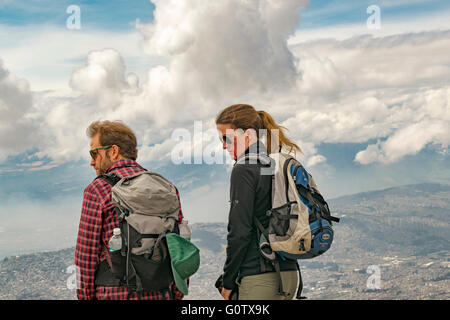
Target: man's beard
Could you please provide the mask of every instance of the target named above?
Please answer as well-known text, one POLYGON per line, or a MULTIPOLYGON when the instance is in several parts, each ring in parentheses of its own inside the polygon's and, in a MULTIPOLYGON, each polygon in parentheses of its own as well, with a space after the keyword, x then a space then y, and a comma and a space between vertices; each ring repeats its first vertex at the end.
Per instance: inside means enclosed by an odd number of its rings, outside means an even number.
POLYGON ((101 164, 99 169, 98 170, 98 174, 100 175, 105 174, 106 170, 112 166, 113 164, 114 163, 110 160, 108 156, 107 156, 103 162, 101 164))

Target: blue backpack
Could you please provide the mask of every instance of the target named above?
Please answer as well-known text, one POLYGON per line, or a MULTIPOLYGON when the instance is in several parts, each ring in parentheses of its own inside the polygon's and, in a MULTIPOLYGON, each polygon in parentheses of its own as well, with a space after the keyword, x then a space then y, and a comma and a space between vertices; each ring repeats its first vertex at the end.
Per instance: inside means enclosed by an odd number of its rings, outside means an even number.
MULTIPOLYGON (((272 208, 265 213, 270 217, 268 227, 264 228, 258 219, 254 219, 258 232, 260 253, 262 258, 270 262, 274 267, 279 277, 280 284, 279 295, 287 295, 283 290, 280 272, 279 263, 277 256, 284 260, 310 259, 318 256, 330 249, 334 236, 331 222, 339 222, 339 218, 331 216, 328 205, 320 193, 312 177, 305 169, 300 162, 288 154, 282 153, 274 153, 269 156, 260 154, 248 155, 241 161, 257 161, 271 169, 260 174, 272 174, 272 208)), ((297 294, 297 299, 301 299, 302 283, 300 269, 297 262, 300 284, 297 294)))
POLYGON ((294 162, 290 168, 290 173, 295 183, 299 198, 305 204, 308 209, 309 225, 311 232, 311 245, 310 250, 305 253, 297 254, 291 254, 284 252, 278 252, 280 256, 292 259, 310 259, 319 256, 328 250, 333 242, 334 234, 332 227, 332 221, 339 222, 341 219, 331 216, 329 206, 317 189, 311 186, 310 183, 311 177, 302 165, 294 162))

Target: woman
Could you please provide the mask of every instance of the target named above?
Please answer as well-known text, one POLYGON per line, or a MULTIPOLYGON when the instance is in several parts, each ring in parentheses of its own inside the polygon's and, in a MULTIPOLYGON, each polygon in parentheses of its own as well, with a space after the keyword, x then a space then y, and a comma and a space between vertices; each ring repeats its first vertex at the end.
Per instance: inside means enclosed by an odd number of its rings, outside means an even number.
POLYGON ((253 220, 255 216, 262 224, 264 228, 268 227, 269 219, 265 214, 271 207, 271 189, 272 179, 271 175, 261 174, 262 162, 245 162, 245 157, 257 154, 262 155, 279 151, 282 147, 290 148, 289 152, 301 150, 298 146, 286 137, 283 132, 284 128, 276 124, 272 117, 264 111, 256 111, 251 105, 240 104, 229 107, 220 112, 216 119, 216 126, 223 144, 223 148, 227 150, 236 162, 231 174, 230 200, 231 204, 229 215, 227 256, 224 268, 222 296, 228 300, 232 291, 239 289, 239 300, 270 300, 293 299, 298 282, 296 261, 288 260, 282 260, 277 256, 280 266, 283 289, 286 295, 279 295, 279 278, 272 265, 261 258, 257 228, 253 220), (267 136, 267 148, 259 139, 260 133, 265 131, 267 136))

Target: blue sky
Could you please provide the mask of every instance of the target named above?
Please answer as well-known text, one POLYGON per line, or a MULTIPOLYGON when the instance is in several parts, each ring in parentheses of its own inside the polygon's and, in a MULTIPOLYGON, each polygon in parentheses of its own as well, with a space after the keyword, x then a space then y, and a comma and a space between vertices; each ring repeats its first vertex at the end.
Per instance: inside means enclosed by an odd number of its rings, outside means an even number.
MULTIPOLYGON (((230 101, 202 95, 202 90, 210 92, 209 82, 196 77, 196 68, 208 73, 183 49, 192 39, 182 33, 170 39, 181 46, 166 47, 164 31, 179 25, 196 35, 211 37, 209 52, 219 54, 213 44, 234 40, 238 35, 220 37, 226 27, 207 20, 208 16, 196 16, 196 11, 174 5, 152 39, 134 25, 137 19, 146 26, 154 21, 155 5, 146 0, 121 1, 22 1, 0 0, 0 68, 11 75, 4 90, 0 79, 0 104, 16 93, 18 98, 0 112, 11 112, 13 120, 22 125, 32 122, 30 137, 23 138, 0 119, 0 194, 0 217, 0 257, 9 245, 5 230, 18 222, 32 221, 38 215, 51 219, 56 229, 71 236, 60 243, 64 248, 73 243, 76 232, 83 189, 94 177, 94 171, 89 167, 87 154, 89 142, 83 131, 88 124, 81 121, 86 113, 103 111, 108 115, 122 115, 134 125, 141 145, 146 141, 151 150, 169 151, 171 126, 189 126, 192 120, 211 121, 221 105, 235 103, 234 98, 271 106, 267 110, 288 126, 289 132, 307 152, 304 160, 326 198, 408 184, 427 182, 450 183, 450 163, 445 126, 448 122, 448 71, 450 63, 443 52, 448 48, 448 33, 439 34, 449 29, 450 2, 446 1, 310 1, 309 8, 299 9, 301 19, 292 30, 295 34, 289 48, 301 63, 298 67, 303 73, 303 82, 299 81, 298 93, 287 90, 269 92, 267 104, 256 96, 246 95, 228 83, 221 85, 224 62, 205 59, 217 73, 217 92, 230 90, 230 101), (115 107, 105 107, 102 103, 116 92, 106 90, 103 83, 83 86, 83 76, 88 73, 90 52, 106 48, 114 49, 120 57, 104 55, 108 60, 118 92, 128 86, 126 77, 130 71, 137 75, 144 95, 124 93, 115 107), (184 100, 199 101, 198 118, 176 107, 168 106, 148 112, 136 104, 147 95, 158 100, 182 104, 184 100), (380 5, 383 28, 379 31, 367 30, 368 5, 380 5), (70 4, 81 7, 81 30, 66 30, 67 8, 70 4), (165 92, 161 79, 174 80, 172 86, 183 92, 180 99, 165 92), (362 43, 352 44, 352 36, 373 36, 373 43, 369 51, 362 43), (304 133, 310 122, 321 126, 316 135, 304 133), (176 118, 161 129, 156 123, 165 121, 165 111, 176 118), (15 103, 28 95, 33 97, 31 105, 21 106, 15 103), (403 140, 417 151, 407 153, 397 142, 403 140), (175 82, 180 70, 193 75, 175 82), (123 101, 127 101, 136 118, 124 111, 123 101), (107 92, 100 97, 88 90, 92 87, 107 92), (420 49, 423 58, 411 53, 411 48, 420 49), (361 151, 367 164, 355 160, 361 151), (425 132, 408 140, 418 128, 425 132), (404 56, 407 67, 402 66, 398 56, 404 56), (148 84, 150 70, 157 76, 148 84), (78 71, 82 80, 77 82, 73 75, 78 71), (17 145, 9 146, 8 139, 17 141, 17 145), (162 93, 151 88, 159 86, 162 93), (364 113, 370 114, 364 123, 364 113), (318 37, 331 40, 316 41, 318 37), (158 56, 151 49, 158 48, 158 56)), ((143 154, 142 165, 165 175, 179 186, 186 215, 194 222, 226 222, 230 167, 225 165, 175 165, 166 160, 160 160, 147 150, 143 154)), ((24 250, 17 241, 7 253, 24 250)), ((252 74, 253 70, 235 70, 229 74, 252 74)), ((47 241, 36 249, 53 248, 47 241)), ((238 16, 223 17, 233 22, 238 16)))
POLYGON ((54 1, 50 0, 36 0, 34 1, 6 1, 3 5, 0 1, 1 23, 14 26, 35 25, 43 25, 47 24, 65 27, 66 21, 69 15, 66 11, 69 6, 76 5, 80 7, 82 15, 82 27, 87 31, 94 29, 122 30, 130 30, 134 28, 134 23, 138 18, 143 22, 149 22, 153 20, 153 16, 154 4, 147 0, 133 0, 132 2, 124 0, 114 0, 110 1, 94 0, 77 1, 67 0, 54 1))
MULTIPOLYGON (((132 2, 124 0, 112 0, 108 1, 98 0, 73 1, 67 0, 54 1, 50 0, 26 0, 22 1, 4 0, 0 2, 1 24, 18 26, 50 24, 64 26, 68 16, 66 9, 71 5, 78 5, 82 11, 82 24, 88 30, 94 28, 113 30, 131 30, 136 19, 146 22, 152 22, 154 5, 150 0, 133 0, 132 2)), ((418 0, 414 1, 394 0, 381 0, 377 1, 365 0, 349 0, 345 1, 333 0, 310 1, 309 7, 300 10, 302 16, 301 25, 302 29, 320 28, 334 25, 365 22, 367 17, 366 8, 371 5, 378 5, 382 10, 383 18, 390 20, 397 19, 405 19, 413 20, 421 16, 450 9, 450 2, 443 0, 418 0)))
POLYGON ((413 20, 422 16, 450 9, 450 2, 443 0, 432 0, 426 1, 422 0, 414 1, 393 0, 393 1, 386 0, 382 1, 360 0, 349 0, 345 1, 333 0, 319 0, 315 1, 310 1, 310 6, 306 9, 301 9, 302 18, 301 29, 322 28, 326 26, 330 26, 342 24, 364 24, 368 16, 366 12, 367 8, 371 5, 378 5, 382 11, 382 19, 388 21, 408 19, 413 20))

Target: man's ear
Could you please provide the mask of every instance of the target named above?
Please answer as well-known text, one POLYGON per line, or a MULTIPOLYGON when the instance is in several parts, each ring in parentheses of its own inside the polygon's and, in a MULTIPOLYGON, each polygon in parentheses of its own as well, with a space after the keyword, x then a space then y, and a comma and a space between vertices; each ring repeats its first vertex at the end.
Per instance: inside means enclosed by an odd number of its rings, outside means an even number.
POLYGON ((117 145, 113 145, 111 148, 112 153, 111 156, 112 160, 116 160, 116 159, 120 158, 120 151, 118 146, 117 145))

